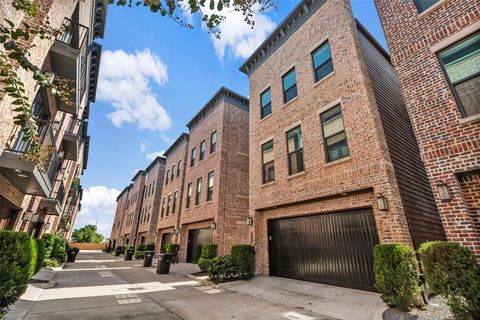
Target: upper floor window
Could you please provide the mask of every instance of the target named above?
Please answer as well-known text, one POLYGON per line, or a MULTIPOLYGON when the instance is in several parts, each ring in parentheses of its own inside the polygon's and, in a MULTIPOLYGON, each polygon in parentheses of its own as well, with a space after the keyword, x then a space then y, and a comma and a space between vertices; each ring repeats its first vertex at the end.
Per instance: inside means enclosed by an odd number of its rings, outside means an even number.
POLYGON ((429 8, 441 0, 414 0, 415 3, 419 12, 422 12, 429 8))
POLYGON ((460 110, 463 117, 469 117, 480 113, 480 31, 474 35, 457 43, 443 51, 439 55, 440 60, 460 110))
POLYGON ((213 197, 213 193, 214 177, 214 173, 213 171, 208 174, 207 187, 207 202, 210 201, 212 201, 213 197))
POLYGON ((195 205, 198 206, 200 203, 201 192, 202 186, 202 178, 198 178, 197 180, 196 191, 195 205))
POLYGON ((180 158, 177 163, 177 177, 179 177, 181 172, 181 167, 182 161, 180 158))
POLYGON ((313 64, 315 71, 315 78, 316 82, 320 81, 328 75, 333 72, 333 63, 332 63, 330 47, 328 42, 325 42, 318 48, 312 53, 313 64))
POLYGON ((191 150, 191 154, 190 167, 193 167, 195 163, 196 152, 196 148, 194 148, 191 150))
POLYGON ((165 216, 164 215, 166 203, 166 198, 164 197, 162 201, 161 217, 165 216))
POLYGON ((293 68, 282 77, 284 96, 284 103, 288 102, 297 96, 297 95, 296 73, 295 68, 293 68))
POLYGON ((274 160, 273 147, 273 140, 270 141, 262 145, 262 171, 263 183, 267 183, 275 180, 274 160))
POLYGON ((168 183, 169 177, 169 172, 171 171, 167 170, 166 174, 165 185, 169 184, 168 183))
POLYGON ((186 208, 190 208, 190 204, 192 195, 192 191, 193 187, 192 188, 192 183, 189 183, 187 189, 186 204, 185 206, 186 208))
POLYGON ((214 153, 216 151, 217 139, 217 135, 216 131, 211 134, 210 152, 210 153, 214 153))
POLYGON ((176 205, 178 196, 178 192, 176 190, 173 195, 172 210, 172 214, 174 214, 176 210, 176 205))
POLYGON ((171 195, 168 195, 167 205, 166 210, 166 216, 170 215, 169 214, 170 206, 171 199, 171 195))
POLYGON ((205 155, 205 147, 206 143, 205 140, 201 142, 200 147, 199 161, 202 161, 204 159, 205 155))
POLYGON ((287 137, 288 166, 289 172, 290 175, 298 173, 304 171, 303 147, 301 134, 301 130, 300 126, 299 126, 291 130, 286 133, 287 137))
POLYGON ((271 90, 270 88, 266 90, 261 94, 261 119, 262 119, 271 114, 271 90))
POLYGON ((322 122, 324 141, 326 150, 326 154, 327 162, 333 161, 349 156, 349 151, 347 143, 346 136, 340 104, 336 106, 321 114, 321 124, 322 122))
POLYGON ((175 165, 172 166, 171 175, 171 181, 173 181, 175 176, 175 165))

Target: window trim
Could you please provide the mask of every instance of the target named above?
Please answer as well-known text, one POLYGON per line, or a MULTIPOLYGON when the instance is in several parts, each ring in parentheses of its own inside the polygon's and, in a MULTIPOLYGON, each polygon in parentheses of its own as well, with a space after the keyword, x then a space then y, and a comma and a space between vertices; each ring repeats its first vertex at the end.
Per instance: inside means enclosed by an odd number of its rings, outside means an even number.
POLYGON ((272 106, 271 87, 268 87, 268 88, 261 92, 260 95, 260 118, 261 120, 266 118, 272 114, 272 106), (270 105, 270 112, 268 115, 264 115, 264 114, 263 110, 267 107, 264 107, 262 101, 262 96, 268 91, 270 91, 270 102, 266 105, 270 105))
POLYGON ((206 140, 204 140, 200 143, 199 152, 199 162, 205 159, 206 147, 206 140), (202 149, 202 145, 203 147, 203 152, 202 149))
POLYGON ((285 132, 287 157, 288 172, 288 176, 299 174, 305 171, 305 162, 303 153, 304 149, 303 144, 303 139, 301 140, 302 146, 301 148, 292 152, 289 152, 288 143, 288 133, 299 128, 300 130, 300 138, 301 136, 301 125, 297 125, 285 132), (301 152, 302 154, 302 170, 294 173, 292 173, 291 155, 294 154, 298 153, 301 152))
POLYGON ((170 209, 171 195, 170 193, 167 197, 167 206, 166 213, 165 217, 168 217, 169 215, 170 209))
POLYGON ((415 6, 419 15, 421 15, 427 12, 429 12, 435 8, 438 7, 439 4, 445 0, 437 0, 437 2, 426 8, 422 10, 421 6, 420 8, 419 0, 413 0, 415 6))
POLYGON ((174 191, 172 199, 172 215, 175 214, 177 201, 178 199, 178 191, 174 191))
POLYGON ((170 173, 170 169, 167 169, 166 175, 164 176, 166 176, 165 179, 165 185, 168 185, 168 182, 170 173))
POLYGON ((282 75, 282 82, 283 96, 283 100, 284 104, 286 104, 298 97, 298 91, 297 80, 296 69, 294 65, 293 67, 288 70, 287 72, 282 75), (286 76, 292 72, 292 71, 295 72, 295 84, 287 89, 285 88, 284 81, 285 76, 286 76), (294 87, 295 87, 297 92, 295 96, 296 97, 294 97, 287 101, 286 98, 286 91, 287 91, 293 88, 294 87))
POLYGON ((215 129, 215 131, 211 133, 210 138, 210 154, 212 154, 216 152, 217 148, 217 141, 218 139, 217 132, 215 129), (213 136, 215 136, 215 143, 213 143, 213 136))
POLYGON ((346 131, 344 119, 343 114, 343 109, 341 103, 339 103, 332 106, 327 109, 323 110, 319 114, 321 129, 322 136, 323 140, 325 157, 326 163, 327 164, 338 161, 344 158, 350 157, 351 153, 350 154, 350 149, 348 145, 348 137, 346 131), (322 117, 322 114, 338 106, 340 107, 340 111, 342 118, 343 127, 343 131, 337 133, 331 136, 327 137, 325 135, 324 125, 322 117), (327 139, 336 135, 338 135, 342 133, 346 134, 345 135, 345 140, 347 144, 348 151, 348 155, 344 157, 335 160, 331 160, 329 156, 328 151, 327 139))
POLYGON ((193 192, 193 187, 192 183, 189 183, 187 186, 186 203, 185 208, 188 209, 190 208, 192 194, 193 192), (189 192, 190 190, 190 194, 189 192))
POLYGON ((162 202, 161 214, 161 218, 165 217, 164 216, 166 203, 166 197, 163 197, 162 202))
POLYGON ((480 38, 480 30, 478 30, 470 34, 443 48, 435 53, 436 56, 442 70, 444 76, 453 95, 459 111, 461 115, 462 119, 464 119, 475 116, 480 114, 467 115, 464 108, 460 98, 454 86, 463 83, 476 77, 480 77, 480 72, 479 72, 457 82, 455 84, 451 82, 448 74, 440 55, 444 52, 454 47, 471 38, 478 37, 480 38))
POLYGON ((315 84, 320 82, 324 80, 334 73, 333 59, 331 49, 330 43, 329 43, 328 39, 326 39, 312 51, 311 50, 310 56, 311 58, 313 71, 314 81, 315 84), (329 44, 330 59, 325 62, 317 68, 315 68, 314 53, 321 49, 325 44, 329 44), (333 70, 322 78, 321 79, 317 79, 317 69, 323 66, 329 62, 330 61, 331 61, 333 70))
POLYGON ((209 202, 213 200, 213 193, 214 181, 212 181, 212 185, 210 185, 210 179, 212 175, 214 180, 215 174, 214 176, 214 171, 212 171, 208 173, 207 178, 207 188, 206 197, 206 201, 209 202))
POLYGON ((197 179, 196 186, 195 202, 195 206, 199 206, 200 204, 201 192, 202 186, 202 177, 201 177, 197 179), (200 191, 199 189, 200 187, 200 191))
POLYGON ((177 162, 177 177, 179 177, 180 176, 181 170, 182 159, 179 159, 177 162))
POLYGON ((172 183, 175 177, 175 169, 176 165, 174 164, 172 165, 171 174, 171 179, 172 183))
POLYGON ((195 165, 196 155, 196 147, 195 147, 191 149, 190 158, 190 168, 191 168, 195 165))
POLYGON ((274 156, 273 160, 266 163, 264 161, 264 153, 263 146, 268 143, 272 142, 272 152, 274 152, 274 143, 273 139, 272 139, 263 143, 260 148, 261 149, 262 165, 262 183, 263 185, 274 182, 276 181, 275 170, 275 158, 274 156), (273 162, 273 166, 274 174, 273 180, 266 181, 265 176, 266 178, 265 170, 265 166, 273 162))

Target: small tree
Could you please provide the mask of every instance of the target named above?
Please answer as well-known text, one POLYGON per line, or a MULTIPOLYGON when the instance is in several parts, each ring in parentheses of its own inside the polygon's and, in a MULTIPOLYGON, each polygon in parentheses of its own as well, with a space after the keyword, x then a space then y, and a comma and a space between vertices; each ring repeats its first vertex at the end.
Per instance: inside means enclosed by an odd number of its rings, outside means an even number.
POLYGON ((72 239, 74 242, 85 243, 99 243, 103 241, 104 240, 104 236, 97 232, 97 227, 94 225, 87 225, 83 227, 78 229, 73 230, 72 239))

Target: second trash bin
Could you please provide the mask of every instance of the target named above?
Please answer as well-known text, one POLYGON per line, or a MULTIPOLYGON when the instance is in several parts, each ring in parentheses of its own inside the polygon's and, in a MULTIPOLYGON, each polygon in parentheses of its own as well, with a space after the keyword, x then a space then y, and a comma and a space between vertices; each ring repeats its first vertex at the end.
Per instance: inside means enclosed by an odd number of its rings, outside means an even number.
POLYGON ((143 267, 151 267, 155 251, 145 251, 144 254, 144 258, 143 267))
POLYGON ((157 274, 167 274, 169 273, 170 265, 172 258, 172 254, 164 253, 162 254, 160 254, 157 267, 157 274))
POLYGON ((133 255, 134 251, 134 249, 132 248, 128 248, 130 249, 127 249, 125 253, 124 260, 127 261, 132 260, 133 255))

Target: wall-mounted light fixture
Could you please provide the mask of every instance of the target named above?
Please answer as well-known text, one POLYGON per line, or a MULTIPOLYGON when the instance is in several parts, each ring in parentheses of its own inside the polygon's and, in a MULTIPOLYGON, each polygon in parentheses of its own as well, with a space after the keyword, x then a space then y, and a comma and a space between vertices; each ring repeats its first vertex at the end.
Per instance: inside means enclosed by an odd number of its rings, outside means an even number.
POLYGON ((381 194, 376 197, 377 201, 377 204, 380 211, 387 211, 388 209, 388 203, 386 198, 381 194))
POLYGON ((440 199, 443 201, 447 201, 451 200, 451 196, 447 185, 442 181, 440 181, 437 185, 437 190, 439 194, 440 199))
POLYGON ((211 229, 216 229, 216 223, 212 223, 210 226, 211 229))
POLYGON ((176 228, 175 227, 174 232, 175 234, 179 234, 180 233, 180 229, 176 228))
POLYGON ((248 226, 252 226, 253 224, 253 218, 249 216, 248 218, 247 216, 246 222, 248 226))
POLYGON ((50 230, 51 224, 50 222, 49 222, 45 224, 45 229, 46 231, 50 230))

